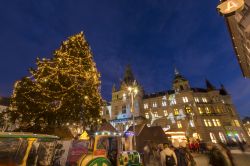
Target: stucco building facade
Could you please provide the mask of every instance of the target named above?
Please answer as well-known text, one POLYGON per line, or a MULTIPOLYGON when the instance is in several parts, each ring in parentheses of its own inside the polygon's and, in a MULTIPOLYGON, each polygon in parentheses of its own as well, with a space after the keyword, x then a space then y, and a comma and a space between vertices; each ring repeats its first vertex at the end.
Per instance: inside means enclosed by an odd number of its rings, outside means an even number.
MULTIPOLYGON (((220 142, 227 142, 248 141, 248 135, 243 129, 243 125, 238 115, 230 96, 222 84, 220 88, 215 87, 207 80, 205 81, 206 85, 206 88, 197 88, 191 87, 189 81, 176 70, 175 71, 172 86, 173 89, 149 94, 145 93, 141 85, 137 83, 139 91, 134 100, 134 108, 135 124, 140 124, 145 123, 149 126, 161 126, 167 135, 168 135, 173 139, 181 140, 192 139, 200 139, 205 141, 220 142)), ((101 114, 106 117, 115 128, 120 131, 125 131, 132 125, 131 100, 127 88, 132 84, 135 79, 131 70, 128 66, 124 74, 124 78, 121 82, 120 87, 113 87, 112 94, 112 99, 109 111, 105 111, 101 114)))

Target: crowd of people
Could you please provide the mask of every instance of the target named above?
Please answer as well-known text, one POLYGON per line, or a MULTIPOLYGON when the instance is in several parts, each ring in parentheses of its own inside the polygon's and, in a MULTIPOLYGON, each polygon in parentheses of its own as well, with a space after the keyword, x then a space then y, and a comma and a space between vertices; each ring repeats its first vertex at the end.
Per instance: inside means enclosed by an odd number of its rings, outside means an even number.
POLYGON ((145 166, 149 166, 150 164, 150 160, 154 160, 155 161, 154 164, 156 166, 195 166, 196 164, 190 151, 188 147, 186 142, 180 142, 180 144, 178 141, 171 143, 157 144, 159 145, 153 144, 147 144, 144 148, 144 152, 143 161, 145 166))
MULTIPOLYGON (((172 143, 157 144, 153 143, 146 144, 143 150, 143 162, 145 166, 151 166, 153 161, 153 165, 156 166, 193 166, 197 165, 191 153, 204 153, 208 156, 209 160, 209 164, 213 166, 235 166, 232 155, 226 144, 220 143, 204 142, 197 140, 194 141, 190 141, 189 143, 185 142, 186 141, 180 142, 176 141, 172 143)), ((241 147, 241 144, 239 144, 239 147, 241 147)))

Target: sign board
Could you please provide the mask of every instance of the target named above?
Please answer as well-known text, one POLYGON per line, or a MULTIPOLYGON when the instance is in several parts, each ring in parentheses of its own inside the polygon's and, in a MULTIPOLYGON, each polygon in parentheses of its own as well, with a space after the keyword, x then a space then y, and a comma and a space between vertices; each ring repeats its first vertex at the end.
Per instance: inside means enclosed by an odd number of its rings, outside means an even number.
POLYGON ((236 11, 241 11, 244 7, 244 0, 229 0, 225 1, 221 3, 217 6, 218 11, 222 14, 225 15, 231 14, 236 11))

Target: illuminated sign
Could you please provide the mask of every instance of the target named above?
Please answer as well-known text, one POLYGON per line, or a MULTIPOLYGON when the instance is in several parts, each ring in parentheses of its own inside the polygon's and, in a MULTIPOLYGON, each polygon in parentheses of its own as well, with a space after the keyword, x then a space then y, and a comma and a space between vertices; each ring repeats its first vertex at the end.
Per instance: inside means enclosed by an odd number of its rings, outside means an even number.
POLYGON ((242 10, 244 7, 244 0, 228 0, 224 2, 223 2, 217 6, 217 8, 221 14, 225 15, 230 14, 234 13, 233 12, 242 10))

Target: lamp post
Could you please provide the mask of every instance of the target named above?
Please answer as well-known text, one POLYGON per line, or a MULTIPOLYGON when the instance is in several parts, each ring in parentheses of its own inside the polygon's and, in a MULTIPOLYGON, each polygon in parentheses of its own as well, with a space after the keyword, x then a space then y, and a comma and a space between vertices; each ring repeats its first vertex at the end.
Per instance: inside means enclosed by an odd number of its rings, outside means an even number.
POLYGON ((133 86, 129 86, 128 89, 129 94, 131 98, 131 111, 132 115, 133 127, 134 136, 134 140, 133 145, 134 143, 134 148, 136 148, 136 141, 135 126, 135 120, 134 113, 135 115, 134 106, 134 99, 138 92, 138 87, 137 87, 135 82, 134 81, 133 86))

